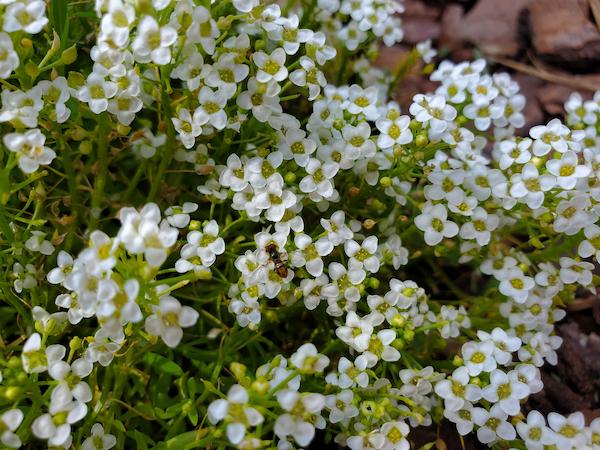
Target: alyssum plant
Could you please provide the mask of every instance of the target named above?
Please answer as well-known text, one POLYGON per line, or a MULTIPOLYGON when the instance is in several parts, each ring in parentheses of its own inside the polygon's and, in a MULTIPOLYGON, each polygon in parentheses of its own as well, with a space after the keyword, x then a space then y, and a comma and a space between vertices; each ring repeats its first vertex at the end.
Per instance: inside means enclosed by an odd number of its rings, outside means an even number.
POLYGON ((586 425, 582 414, 521 412, 526 399, 542 389, 539 366, 556 363, 554 323, 564 316, 563 306, 594 284, 592 260, 600 257, 600 139, 600 96, 584 103, 576 93, 567 104, 567 125, 556 119, 518 138, 514 130, 523 126, 524 97, 507 73, 486 74, 484 60, 424 67, 440 86, 432 93, 416 95, 407 114, 388 98, 408 70, 423 68, 436 53, 424 42, 391 74, 372 65, 381 39, 388 46, 403 38, 396 0, 309 0, 269 3, 256 0, 113 0, 81 1, 4 0, 0 2, 1 161, 0 178, 0 328, 0 441, 4 447, 68 449, 292 448, 346 446, 352 449, 408 449, 411 428, 451 420, 461 435, 474 433, 480 442, 497 448, 579 449, 600 447, 600 420, 586 425))

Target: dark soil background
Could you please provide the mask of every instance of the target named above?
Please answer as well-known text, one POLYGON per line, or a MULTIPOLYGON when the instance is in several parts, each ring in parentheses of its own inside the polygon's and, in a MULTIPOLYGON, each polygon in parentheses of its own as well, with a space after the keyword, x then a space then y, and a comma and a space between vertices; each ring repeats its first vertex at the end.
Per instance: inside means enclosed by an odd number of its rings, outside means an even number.
MULTIPOLYGON (((403 28, 405 33, 403 44, 392 48, 383 48, 378 63, 382 66, 393 68, 402 62, 414 44, 431 38, 438 53, 437 59, 465 60, 483 57, 488 60, 491 71, 508 71, 521 87, 521 92, 527 99, 525 114, 527 124, 519 133, 525 135, 530 127, 564 115, 563 105, 572 91, 580 92, 585 99, 590 98, 596 90, 600 90, 600 0, 404 0, 403 28)), ((588 422, 600 416, 600 298, 585 293, 569 307, 567 317, 557 325, 557 333, 565 340, 558 352, 559 360, 557 366, 546 366, 541 370, 545 389, 529 399, 524 410, 536 409, 545 414, 554 411, 564 414, 582 410, 588 422)), ((445 423, 439 427, 411 430, 413 448, 438 439, 436 447, 441 450, 488 448, 468 437, 461 441, 452 424, 445 423)), ((396 99, 406 111, 414 93, 432 91, 436 86, 420 74, 406 76, 395 94, 396 99)))

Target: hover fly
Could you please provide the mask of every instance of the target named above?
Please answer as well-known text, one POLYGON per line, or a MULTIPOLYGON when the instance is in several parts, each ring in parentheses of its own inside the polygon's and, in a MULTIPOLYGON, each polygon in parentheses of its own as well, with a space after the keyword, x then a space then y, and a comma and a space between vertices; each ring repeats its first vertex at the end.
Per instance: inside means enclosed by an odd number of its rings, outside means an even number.
POLYGON ((270 259, 274 265, 274 270, 280 277, 285 279, 288 275, 288 270, 286 266, 286 261, 283 259, 281 254, 278 250, 277 245, 273 243, 266 244, 265 250, 268 254, 270 259))

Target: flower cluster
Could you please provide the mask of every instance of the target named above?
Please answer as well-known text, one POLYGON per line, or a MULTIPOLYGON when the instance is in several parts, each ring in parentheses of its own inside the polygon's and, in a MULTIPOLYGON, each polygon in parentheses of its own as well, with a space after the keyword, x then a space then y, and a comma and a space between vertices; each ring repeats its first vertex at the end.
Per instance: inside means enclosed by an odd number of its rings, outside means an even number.
POLYGON ((76 3, 9 0, 0 3, 1 163, 0 177, 0 292, 7 303, 0 357, 0 443, 12 449, 22 445, 92 449, 164 447, 302 448, 331 442, 356 450, 407 450, 411 444, 410 429, 450 420, 461 435, 473 433, 483 445, 521 448, 592 448, 599 443, 600 420, 586 424, 582 414, 522 413, 525 401, 543 389, 539 367, 556 363, 561 340, 554 328, 578 293, 595 290, 594 262, 600 263, 600 137, 600 93, 587 102, 574 93, 565 106, 567 117, 517 132, 524 124, 525 99, 508 73, 488 74, 485 60, 429 65, 436 54, 429 41, 418 44, 394 73, 373 65, 380 40, 389 47, 403 38, 397 0, 333 0, 274 2, 235 0, 228 2, 102 0, 76 3), (409 71, 429 73, 437 89, 414 96, 407 112, 389 97, 409 71))

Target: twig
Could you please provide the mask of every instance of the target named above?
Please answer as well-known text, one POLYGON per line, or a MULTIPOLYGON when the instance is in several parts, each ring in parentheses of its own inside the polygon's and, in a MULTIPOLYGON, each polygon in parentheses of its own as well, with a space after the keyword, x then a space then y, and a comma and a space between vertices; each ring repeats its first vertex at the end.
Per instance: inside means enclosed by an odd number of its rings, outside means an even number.
POLYGON ((530 65, 506 58, 491 57, 489 58, 500 64, 524 73, 535 76, 541 79, 570 87, 574 89, 584 89, 593 91, 600 90, 600 81, 596 82, 582 79, 582 76, 562 74, 539 68, 530 65))

